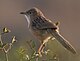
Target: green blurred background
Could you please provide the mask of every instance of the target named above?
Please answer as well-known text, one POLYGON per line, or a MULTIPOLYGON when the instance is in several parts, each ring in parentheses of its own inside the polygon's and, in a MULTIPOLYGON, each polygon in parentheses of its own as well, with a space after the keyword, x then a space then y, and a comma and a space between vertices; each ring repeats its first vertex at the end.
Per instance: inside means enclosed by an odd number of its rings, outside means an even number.
MULTIPOLYGON (((63 48, 60 44, 55 41, 48 42, 51 44, 47 46, 54 51, 57 51, 55 52, 59 55, 60 61, 80 61, 80 46, 79 48, 80 44, 80 26, 79 28, 80 24, 80 0, 0 0, 0 31, 1 31, 3 27, 8 27, 12 32, 8 34, 4 35, 3 34, 2 40, 3 38, 4 42, 10 42, 12 36, 15 35, 18 41, 18 43, 17 41, 14 45, 14 47, 10 52, 10 56, 9 54, 10 61, 15 61, 13 60, 18 61, 14 56, 13 58, 14 54, 14 51, 21 46, 25 46, 26 49, 26 43, 24 42, 31 40, 36 40, 35 44, 36 43, 39 43, 39 41, 37 41, 34 37, 29 31, 27 25, 27 24, 23 15, 20 15, 20 12, 25 11, 33 7, 35 7, 39 8, 43 12, 45 16, 54 22, 60 21, 60 32, 76 49, 78 53, 75 55, 74 55, 63 48)), ((0 58, 1 56, 0 61, 2 61, 2 60, 4 61, 4 56, 3 53, 0 53, 0 58)), ((39 46, 41 44, 38 44, 38 45, 39 46)))

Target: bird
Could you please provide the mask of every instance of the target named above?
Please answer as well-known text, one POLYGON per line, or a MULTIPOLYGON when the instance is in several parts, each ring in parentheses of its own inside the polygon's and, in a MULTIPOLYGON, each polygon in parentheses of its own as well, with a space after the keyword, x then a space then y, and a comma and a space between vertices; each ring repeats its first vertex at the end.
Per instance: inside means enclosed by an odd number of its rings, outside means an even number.
POLYGON ((39 40, 41 44, 38 50, 38 53, 41 54, 41 52, 43 49, 45 45, 45 43, 47 43, 51 37, 52 38, 53 38, 57 40, 61 45, 65 47, 65 49, 73 53, 74 54, 76 54, 76 49, 72 46, 70 42, 69 42, 59 33, 59 29, 58 22, 56 23, 54 23, 49 19, 45 17, 41 10, 35 7, 32 7, 32 8, 26 11, 22 12, 19 13, 24 15, 26 19, 28 24, 28 28, 29 30, 36 38, 37 39, 39 40))

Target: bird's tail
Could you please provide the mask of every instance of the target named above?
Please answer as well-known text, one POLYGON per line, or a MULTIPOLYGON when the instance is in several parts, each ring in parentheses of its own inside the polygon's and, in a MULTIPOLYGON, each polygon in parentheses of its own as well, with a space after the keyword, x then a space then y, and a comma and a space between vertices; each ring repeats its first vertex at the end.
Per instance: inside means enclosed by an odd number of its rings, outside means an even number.
POLYGON ((57 39, 57 41, 59 41, 66 49, 70 51, 74 54, 76 54, 76 51, 69 42, 65 39, 58 33, 54 30, 50 29, 47 29, 47 30, 51 35, 57 39))

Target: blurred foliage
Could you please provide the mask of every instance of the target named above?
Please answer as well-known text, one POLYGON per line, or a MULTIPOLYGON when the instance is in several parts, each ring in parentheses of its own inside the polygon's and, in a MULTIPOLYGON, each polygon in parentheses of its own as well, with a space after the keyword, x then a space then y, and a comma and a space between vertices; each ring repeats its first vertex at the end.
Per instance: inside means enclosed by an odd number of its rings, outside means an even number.
MULTIPOLYGON (((65 47, 61 47, 63 46, 58 43, 60 42, 57 42, 55 38, 54 42, 52 38, 52 40, 50 39, 48 43, 47 42, 45 48, 42 52, 42 57, 38 55, 40 54, 37 53, 37 49, 35 48, 39 48, 38 47, 35 40, 30 40, 23 43, 23 45, 19 45, 18 47, 14 46, 14 48, 12 48, 13 44, 17 41, 15 36, 13 36, 11 42, 9 43, 3 43, 2 36, 4 34, 8 34, 6 33, 12 32, 7 28, 3 28, 2 32, 0 34, 0 61, 6 61, 4 60, 9 61, 77 61, 75 60, 79 61, 80 59, 79 60, 80 56, 80 55, 77 56, 72 54, 68 51, 65 49, 63 48, 65 47)), ((58 25, 58 23, 55 24, 58 25)))
POLYGON ((34 41, 32 40, 29 41, 27 41, 27 46, 28 44, 29 48, 25 49, 25 47, 21 46, 16 50, 16 54, 15 55, 19 61, 59 61, 58 55, 54 52, 49 49, 43 51, 42 53, 42 57, 41 58, 35 49, 36 46, 34 41))

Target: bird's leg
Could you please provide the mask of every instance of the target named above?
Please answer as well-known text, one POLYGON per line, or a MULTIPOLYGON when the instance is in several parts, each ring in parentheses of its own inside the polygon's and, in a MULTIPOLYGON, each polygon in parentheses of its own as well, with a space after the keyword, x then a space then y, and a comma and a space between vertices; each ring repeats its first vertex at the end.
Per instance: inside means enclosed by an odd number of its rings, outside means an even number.
POLYGON ((45 46, 46 45, 42 43, 39 48, 38 51, 39 55, 42 56, 41 52, 42 52, 45 46))
POLYGON ((44 50, 45 46, 45 44, 53 37, 49 36, 51 37, 46 38, 40 46, 38 50, 39 55, 42 56, 41 52, 44 50))
MULTIPOLYGON (((43 48, 42 46, 41 53, 42 53, 46 45, 46 41, 44 44, 43 42, 43 48)), ((51 37, 47 40, 49 41, 50 40, 54 40, 56 38, 51 37)))
POLYGON ((41 52, 42 54, 45 47, 46 47, 46 43, 44 44, 43 45, 43 46, 41 50, 41 52))

